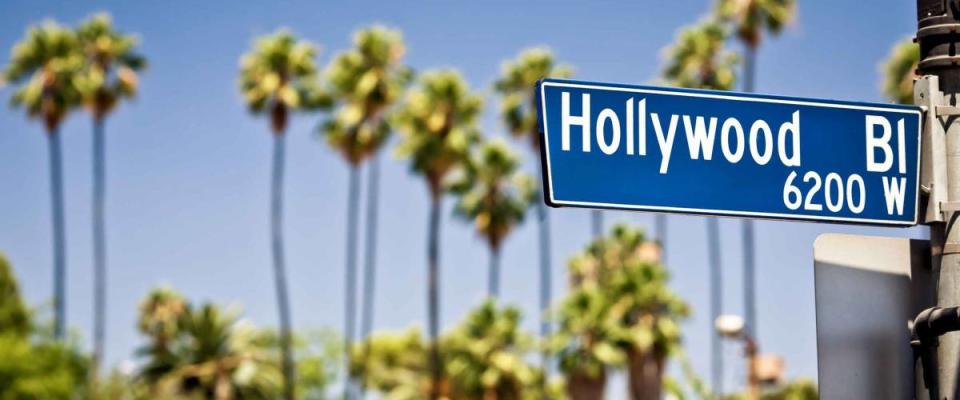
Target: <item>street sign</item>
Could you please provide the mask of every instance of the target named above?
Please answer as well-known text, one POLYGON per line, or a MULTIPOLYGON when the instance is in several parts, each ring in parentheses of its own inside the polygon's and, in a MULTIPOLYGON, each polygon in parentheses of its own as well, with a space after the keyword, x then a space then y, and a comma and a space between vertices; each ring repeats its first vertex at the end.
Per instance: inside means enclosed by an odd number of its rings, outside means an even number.
POLYGON ((932 272, 930 268, 930 242, 925 240, 837 234, 825 234, 818 237, 814 245, 818 382, 821 399, 914 399, 914 362, 908 323, 922 310, 934 304, 932 272))
POLYGON ((538 86, 545 201, 550 205, 798 220, 907 226, 916 224, 917 216, 921 112, 918 107, 804 99, 714 91, 648 87, 545 79, 538 86))

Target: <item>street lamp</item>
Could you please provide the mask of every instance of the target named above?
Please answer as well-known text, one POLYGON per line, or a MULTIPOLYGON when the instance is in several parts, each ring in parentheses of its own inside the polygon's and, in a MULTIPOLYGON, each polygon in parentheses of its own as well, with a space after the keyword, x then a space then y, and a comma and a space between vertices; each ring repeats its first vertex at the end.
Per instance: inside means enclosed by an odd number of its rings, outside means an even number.
POLYGON ((747 400, 759 400, 761 384, 770 384, 778 382, 782 378, 783 366, 783 360, 777 355, 759 355, 759 349, 755 340, 750 336, 745 328, 744 319, 738 315, 727 314, 718 316, 714 322, 717 333, 723 337, 742 341, 744 345, 744 355, 747 361, 747 400))

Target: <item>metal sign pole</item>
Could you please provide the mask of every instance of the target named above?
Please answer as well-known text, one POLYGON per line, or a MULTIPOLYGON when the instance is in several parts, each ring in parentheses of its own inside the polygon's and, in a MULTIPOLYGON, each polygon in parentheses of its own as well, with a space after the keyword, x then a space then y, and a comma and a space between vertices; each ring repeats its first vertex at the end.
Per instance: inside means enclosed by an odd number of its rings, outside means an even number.
MULTIPOLYGON (((937 280, 936 291, 936 303, 940 308, 960 305, 960 226, 954 223, 960 207, 960 184, 954 184, 960 177, 960 128, 957 122, 960 108, 956 107, 960 92, 960 56, 956 56, 956 46, 960 41, 960 3, 956 0, 918 0, 918 23, 917 40, 920 46, 919 78, 915 90, 915 101, 926 108, 926 122, 922 140, 923 162, 921 172, 921 183, 924 191, 929 195, 925 221, 931 228, 932 266, 937 280)), ((940 336, 937 348, 936 387, 939 399, 953 400, 958 398, 957 372, 960 359, 960 333, 952 332, 940 336)), ((927 387, 934 382, 926 382, 927 387)))

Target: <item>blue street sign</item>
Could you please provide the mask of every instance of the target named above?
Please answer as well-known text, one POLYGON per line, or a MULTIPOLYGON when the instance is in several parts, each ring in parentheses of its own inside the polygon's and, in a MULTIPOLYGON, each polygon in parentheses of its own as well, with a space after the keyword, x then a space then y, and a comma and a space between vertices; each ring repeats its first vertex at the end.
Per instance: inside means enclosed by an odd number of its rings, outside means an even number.
POLYGON ((545 79, 538 86, 545 202, 554 207, 568 206, 798 220, 908 226, 917 224, 921 111, 918 107, 793 98, 713 91, 650 87, 545 79))

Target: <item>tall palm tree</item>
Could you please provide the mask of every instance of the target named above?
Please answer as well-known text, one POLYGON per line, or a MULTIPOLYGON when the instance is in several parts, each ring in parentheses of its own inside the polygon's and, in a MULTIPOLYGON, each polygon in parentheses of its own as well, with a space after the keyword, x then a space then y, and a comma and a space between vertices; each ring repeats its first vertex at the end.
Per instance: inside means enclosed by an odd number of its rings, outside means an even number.
MULTIPOLYGON (((502 118, 512 134, 520 139, 527 140, 534 154, 539 154, 540 141, 538 123, 537 101, 535 86, 537 81, 547 77, 564 78, 572 75, 572 69, 564 65, 558 65, 551 51, 544 48, 534 48, 523 51, 516 60, 506 62, 502 68, 501 78, 495 84, 496 90, 502 94, 501 112, 502 118)), ((551 287, 550 232, 547 208, 542 198, 542 190, 537 189, 541 197, 537 207, 540 261, 540 309, 544 315, 551 303, 551 287)), ((540 336, 546 338, 550 333, 550 322, 541 314, 540 336)), ((594 229, 600 226, 598 213, 594 213, 594 229)), ((537 161, 538 169, 542 165, 537 161)), ((543 362, 546 366, 546 355, 543 362)))
POLYGON ((561 331, 556 338, 561 348, 561 366, 565 371, 571 384, 568 391, 573 399, 601 398, 606 371, 609 366, 626 365, 630 398, 636 400, 653 400, 662 398, 662 386, 667 358, 679 348, 681 337, 679 321, 689 315, 689 309, 685 302, 674 294, 667 285, 668 273, 660 262, 661 250, 658 245, 647 240, 641 230, 619 225, 613 228, 610 235, 599 239, 570 261, 571 292, 560 307, 561 331))
MULTIPOLYGON (((704 19, 695 25, 684 29, 680 32, 673 46, 667 49, 667 64, 663 72, 664 79, 673 86, 718 90, 732 90, 735 84, 737 56, 724 48, 729 35, 726 27, 712 19, 704 19)), ((709 216, 706 220, 710 269, 710 299, 711 321, 719 317, 722 311, 722 276, 718 219, 709 216)), ((721 337, 710 327, 711 344, 711 389, 718 395, 722 394, 723 365, 721 337)))
POLYGON ((911 38, 907 38, 894 45, 882 68, 883 94, 891 101, 902 104, 913 104, 913 83, 917 76, 916 71, 919 61, 919 46, 911 38))
POLYGON ((544 393, 539 390, 543 383, 542 371, 525 360, 525 355, 533 346, 533 339, 520 330, 521 314, 516 308, 508 306, 498 307, 491 298, 469 313, 463 321, 450 332, 444 335, 443 344, 446 366, 450 370, 449 383, 450 398, 496 400, 539 400, 545 398, 544 393))
MULTIPOLYGON (((738 38, 745 47, 743 86, 744 92, 753 92, 755 87, 756 53, 764 33, 779 34, 795 15, 796 0, 718 0, 716 12, 721 19, 733 27, 738 38)), ((754 222, 750 219, 744 219, 742 227, 744 250, 744 301, 746 328, 752 337, 757 337, 755 292, 755 253, 754 222)))
POLYGON ((40 25, 29 28, 24 38, 14 46, 10 60, 1 77, 0 84, 11 83, 21 85, 11 97, 11 106, 25 109, 29 118, 41 119, 46 130, 48 143, 53 232, 54 292, 55 323, 54 328, 55 336, 60 339, 64 337, 66 318, 65 278, 66 272, 66 247, 61 150, 59 129, 66 116, 80 104, 81 96, 77 86, 78 76, 83 65, 83 56, 80 52, 76 35, 73 31, 52 21, 46 21, 40 25))
POLYGON ((283 173, 285 156, 284 136, 290 112, 317 109, 330 101, 318 87, 315 60, 317 49, 311 42, 297 39, 291 32, 281 29, 275 33, 259 38, 252 49, 241 58, 239 86, 250 111, 255 114, 268 114, 273 135, 273 158, 271 188, 271 211, 272 253, 280 327, 280 338, 285 399, 294 398, 294 367, 291 343, 291 321, 285 267, 282 230, 283 173))
POLYGON ((483 144, 477 153, 471 155, 462 181, 453 185, 454 191, 460 196, 456 208, 457 215, 474 223, 478 234, 484 238, 491 252, 488 276, 488 297, 495 298, 499 296, 500 267, 500 250, 504 240, 514 227, 522 221, 534 195, 532 178, 517 171, 520 161, 504 141, 494 140, 483 144))
POLYGON ((231 312, 210 303, 195 307, 173 290, 164 288, 152 291, 141 304, 139 328, 150 342, 139 352, 146 357, 144 366, 139 372, 139 378, 150 386, 152 398, 201 398, 221 400, 242 399, 275 399, 280 385, 280 372, 266 347, 269 334, 241 321, 231 312))
POLYGON ((733 53, 725 49, 725 43, 729 35, 725 26, 713 19, 704 19, 696 24, 682 29, 678 35, 674 44, 666 50, 667 64, 663 71, 663 78, 671 85, 680 87, 719 90, 733 90, 736 78, 735 69, 739 58, 733 53))
POLYGON ((146 66, 144 57, 136 52, 137 38, 131 35, 126 35, 114 29, 109 14, 98 14, 83 22, 76 30, 80 46, 86 61, 85 69, 78 81, 85 105, 93 118, 93 220, 92 224, 94 269, 94 343, 92 375, 98 370, 103 354, 105 335, 106 301, 106 279, 105 174, 105 120, 122 99, 133 97, 136 93, 138 86, 137 72, 146 66))
POLYGON ((410 70, 400 64, 405 51, 401 32, 377 26, 358 31, 354 37, 354 48, 335 56, 325 74, 332 90, 332 96, 339 106, 333 116, 321 128, 330 145, 342 154, 350 169, 347 208, 347 250, 345 272, 345 337, 346 365, 350 365, 350 348, 355 337, 356 293, 356 248, 360 177, 359 168, 363 161, 371 159, 368 184, 368 198, 363 301, 361 323, 361 335, 366 336, 372 328, 375 269, 377 202, 379 165, 375 160, 390 132, 385 113, 401 95, 411 76, 410 70))
POLYGON ((423 176, 426 182, 430 200, 428 239, 428 309, 430 348, 430 367, 432 378, 429 398, 436 399, 440 392, 439 387, 443 374, 438 343, 439 319, 439 249, 440 209, 448 174, 462 166, 472 147, 479 139, 477 121, 484 99, 479 95, 471 92, 466 82, 458 72, 449 70, 425 73, 420 79, 417 86, 409 91, 395 117, 397 127, 402 135, 402 141, 396 150, 399 155, 409 160, 412 172, 423 176))
POLYGON ((350 374, 358 378, 364 388, 380 392, 384 399, 422 399, 427 397, 430 378, 427 345, 423 340, 421 332, 415 327, 402 332, 379 332, 363 339, 364 343, 353 346, 355 357, 351 358, 350 374))

